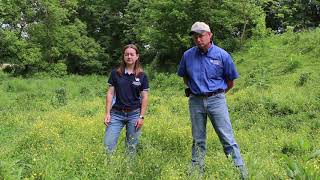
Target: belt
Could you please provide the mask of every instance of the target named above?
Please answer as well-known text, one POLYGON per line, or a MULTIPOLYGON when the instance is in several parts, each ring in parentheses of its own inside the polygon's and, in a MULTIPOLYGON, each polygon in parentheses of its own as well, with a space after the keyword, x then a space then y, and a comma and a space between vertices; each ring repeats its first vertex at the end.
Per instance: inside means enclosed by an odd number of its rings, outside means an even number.
POLYGON ((196 94, 190 93, 196 96, 205 97, 209 97, 222 93, 226 92, 225 91, 224 89, 217 89, 219 90, 215 90, 215 91, 204 94, 196 94))
POLYGON ((130 108, 121 108, 117 107, 113 107, 111 108, 121 112, 130 112, 138 109, 139 108, 134 109, 130 108))

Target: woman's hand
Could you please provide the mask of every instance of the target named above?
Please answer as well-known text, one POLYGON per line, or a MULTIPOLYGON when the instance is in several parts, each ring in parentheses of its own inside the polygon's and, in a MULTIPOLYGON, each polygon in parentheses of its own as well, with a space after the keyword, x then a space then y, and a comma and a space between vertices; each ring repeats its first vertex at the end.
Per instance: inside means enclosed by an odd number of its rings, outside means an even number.
POLYGON ((143 119, 139 118, 135 125, 137 130, 141 128, 142 127, 144 122, 143 119))
POLYGON ((111 119, 110 113, 108 113, 105 115, 104 124, 108 127, 109 126, 111 119))

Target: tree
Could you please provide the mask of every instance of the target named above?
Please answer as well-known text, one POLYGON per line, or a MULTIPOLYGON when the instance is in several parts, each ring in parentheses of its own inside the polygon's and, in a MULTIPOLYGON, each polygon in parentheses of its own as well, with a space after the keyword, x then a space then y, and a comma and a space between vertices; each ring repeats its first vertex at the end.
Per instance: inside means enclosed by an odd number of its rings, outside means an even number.
POLYGON ((196 21, 203 21, 209 24, 212 29, 214 36, 214 42, 219 44, 228 50, 235 50, 240 47, 239 38, 243 41, 247 38, 251 36, 253 31, 260 22, 264 28, 264 23, 259 16, 264 17, 261 8, 254 4, 240 0, 234 1, 216 0, 218 1, 196 0, 179 0, 175 1, 163 0, 152 0, 148 1, 140 0, 131 0, 125 12, 125 21, 129 28, 127 28, 129 33, 134 35, 138 42, 141 42, 147 49, 145 53, 152 58, 148 61, 166 68, 170 65, 175 67, 180 60, 183 51, 190 47, 192 42, 189 36, 190 26, 196 21))
POLYGON ((128 3, 128 0, 120 0, 116 1, 110 0, 96 0, 94 1, 80 0, 79 5, 79 10, 78 18, 83 22, 87 23, 87 29, 88 35, 96 40, 101 46, 104 50, 103 61, 104 66, 106 71, 115 66, 118 65, 121 54, 122 48, 125 44, 130 42, 125 41, 127 34, 124 34, 126 28, 123 22, 123 18, 124 10, 128 3))
POLYGON ((7 63, 14 64, 15 66, 16 73, 20 73, 23 74, 32 69, 31 67, 37 64, 41 61, 41 49, 35 45, 31 44, 26 40, 27 36, 27 32, 28 22, 32 13, 28 8, 28 0, 23 0, 19 1, 15 0, 11 1, 7 0, 2 0, 0 3, 0 17, 2 17, 0 23, 1 27, 0 32, 0 63, 7 63))
POLYGON ((236 30, 233 32, 236 32, 238 37, 239 37, 240 42, 240 46, 242 46, 244 42, 247 37, 252 37, 252 36, 254 32, 256 36, 261 36, 265 35, 265 22, 264 20, 265 16, 263 11, 260 6, 256 5, 256 0, 241 0, 237 1, 229 1, 227 5, 230 10, 234 22, 230 23, 231 24, 235 24, 236 30))
POLYGON ((299 0, 295 1, 289 0, 271 0, 266 2, 262 5, 266 13, 266 27, 270 28, 279 32, 283 32, 287 26, 292 26, 297 31, 302 29, 318 27, 320 23, 320 0, 299 0))
POLYGON ((153 64, 162 66, 175 63, 180 59, 182 53, 189 45, 188 29, 191 22, 186 12, 187 10, 187 6, 191 1, 180 0, 175 2, 171 1, 152 1, 134 0, 129 3, 125 16, 125 22, 129 27, 126 34, 135 34, 135 41, 141 42, 142 46, 146 48, 144 56, 151 57, 147 62, 151 63, 153 60, 153 64))
POLYGON ((17 65, 24 66, 23 72, 30 73, 41 71, 57 70, 56 65, 62 70, 68 70, 68 72, 82 74, 87 73, 100 72, 102 68, 102 49, 98 43, 93 39, 87 36, 86 24, 80 21, 77 17, 78 0, 63 1, 59 0, 38 0, 8 1, 1 1, 1 14, 4 15, 3 22, 7 27, 1 29, 3 38, 2 44, 8 43, 11 45, 5 47, 0 56, 5 56, 7 60, 14 61, 17 65), (33 59, 31 63, 25 64, 29 58, 33 59), (13 51, 12 49, 19 49, 19 51, 13 51), (25 52, 23 56, 18 54, 25 52), (62 64, 68 67, 63 68, 62 64), (20 56, 25 58, 19 58, 20 56))

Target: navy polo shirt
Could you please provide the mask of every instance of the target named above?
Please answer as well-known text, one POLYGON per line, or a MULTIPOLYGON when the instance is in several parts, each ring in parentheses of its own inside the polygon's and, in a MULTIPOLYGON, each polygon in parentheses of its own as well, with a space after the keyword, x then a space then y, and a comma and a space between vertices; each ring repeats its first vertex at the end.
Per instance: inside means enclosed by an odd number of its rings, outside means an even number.
POLYGON ((141 97, 140 95, 141 91, 149 90, 148 79, 145 73, 142 73, 139 78, 137 76, 136 78, 134 74, 128 74, 126 71, 123 75, 119 75, 116 71, 117 70, 113 70, 109 78, 108 83, 110 86, 114 86, 115 90, 116 100, 113 106, 114 107, 122 109, 136 109, 141 108, 141 97))
POLYGON ((239 77, 238 73, 231 57, 230 54, 221 48, 213 44, 212 44, 207 52, 203 52, 196 46, 188 50, 184 53, 180 63, 178 71, 178 75, 182 77, 189 77, 188 85, 193 93, 198 95, 202 94, 206 94, 214 91, 220 89, 227 89, 226 79, 233 80, 239 77))

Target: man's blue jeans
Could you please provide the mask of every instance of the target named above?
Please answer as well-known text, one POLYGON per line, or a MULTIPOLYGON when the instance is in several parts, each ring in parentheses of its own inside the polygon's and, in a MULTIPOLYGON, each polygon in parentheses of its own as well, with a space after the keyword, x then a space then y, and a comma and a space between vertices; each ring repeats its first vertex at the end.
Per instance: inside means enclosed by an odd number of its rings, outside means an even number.
POLYGON ((140 113, 140 109, 135 110, 130 112, 123 112, 112 109, 110 113, 111 117, 111 120, 109 125, 106 129, 104 144, 107 152, 109 153, 113 152, 117 144, 118 139, 122 129, 125 125, 126 129, 126 146, 127 152, 131 155, 135 155, 139 137, 141 133, 141 128, 137 130, 135 125, 137 121, 139 118, 140 113))
POLYGON ((224 149, 224 151, 227 156, 231 156, 236 166, 240 166, 244 165, 240 152, 239 148, 234 138, 233 131, 230 120, 226 100, 224 92, 210 97, 198 96, 191 95, 189 98, 189 109, 191 118, 193 142, 192 147, 192 166, 199 166, 200 170, 204 170, 204 162, 206 151, 206 131, 207 117, 208 115, 224 149))

